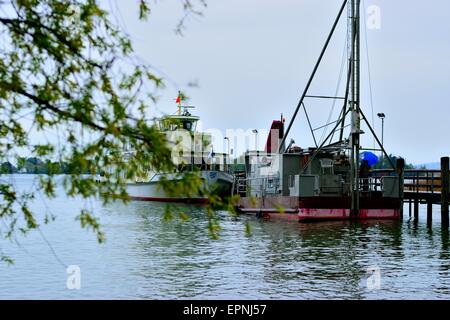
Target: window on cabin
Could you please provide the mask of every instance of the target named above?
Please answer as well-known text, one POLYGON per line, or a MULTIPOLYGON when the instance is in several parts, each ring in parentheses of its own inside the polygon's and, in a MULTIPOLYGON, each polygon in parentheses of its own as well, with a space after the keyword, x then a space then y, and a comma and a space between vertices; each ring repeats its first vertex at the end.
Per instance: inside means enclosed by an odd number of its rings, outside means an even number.
POLYGON ((192 122, 188 121, 184 121, 186 122, 183 122, 183 129, 190 131, 191 131, 192 127, 192 122))

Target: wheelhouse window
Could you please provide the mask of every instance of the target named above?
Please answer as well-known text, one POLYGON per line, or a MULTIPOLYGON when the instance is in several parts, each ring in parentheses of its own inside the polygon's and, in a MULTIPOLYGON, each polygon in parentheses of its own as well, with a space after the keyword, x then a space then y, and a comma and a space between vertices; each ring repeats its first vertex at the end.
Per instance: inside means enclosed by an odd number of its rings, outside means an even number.
POLYGON ((168 118, 159 121, 159 126, 161 131, 173 131, 181 129, 186 130, 192 132, 196 130, 197 123, 198 119, 168 118))

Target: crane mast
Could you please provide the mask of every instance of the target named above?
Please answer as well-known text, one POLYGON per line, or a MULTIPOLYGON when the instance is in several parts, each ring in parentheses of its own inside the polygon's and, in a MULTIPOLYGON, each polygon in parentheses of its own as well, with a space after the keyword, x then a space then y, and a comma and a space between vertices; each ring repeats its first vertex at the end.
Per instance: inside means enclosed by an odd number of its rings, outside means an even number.
POLYGON ((351 110, 351 131, 350 135, 351 151, 351 157, 350 161, 351 169, 351 177, 350 181, 351 195, 351 215, 355 217, 359 215, 360 203, 360 188, 358 167, 359 169, 360 139, 361 129, 360 124, 361 120, 360 105, 360 0, 351 0, 349 14, 350 42, 349 51, 351 71, 350 84, 350 97, 349 106, 351 110))

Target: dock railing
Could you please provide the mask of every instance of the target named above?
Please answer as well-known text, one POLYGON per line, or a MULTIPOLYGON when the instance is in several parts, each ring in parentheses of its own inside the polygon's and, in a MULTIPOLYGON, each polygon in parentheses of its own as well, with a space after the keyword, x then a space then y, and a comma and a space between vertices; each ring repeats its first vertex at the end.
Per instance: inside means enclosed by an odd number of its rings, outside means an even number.
MULTIPOLYGON (((431 194, 438 193, 440 194, 442 189, 441 184, 441 170, 412 169, 405 169, 404 172, 404 192, 414 192, 419 193, 426 192, 431 194)), ((383 177, 390 176, 395 176, 396 172, 391 169, 377 169, 371 171, 371 178, 376 181, 373 183, 377 186, 381 186, 381 181, 383 177)))
MULTIPOLYGON (((404 192, 403 201, 409 203, 409 212, 410 218, 412 213, 412 207, 414 204, 414 220, 418 222, 419 216, 419 204, 427 204, 427 224, 431 226, 433 213, 433 205, 440 204, 441 208, 441 224, 448 229, 449 225, 449 209, 450 187, 450 178, 449 157, 442 157, 440 162, 441 170, 423 169, 407 169, 403 171, 404 192)), ((371 177, 376 180, 382 181, 383 177, 394 175, 396 174, 395 170, 380 169, 382 170, 371 170, 371 177)))

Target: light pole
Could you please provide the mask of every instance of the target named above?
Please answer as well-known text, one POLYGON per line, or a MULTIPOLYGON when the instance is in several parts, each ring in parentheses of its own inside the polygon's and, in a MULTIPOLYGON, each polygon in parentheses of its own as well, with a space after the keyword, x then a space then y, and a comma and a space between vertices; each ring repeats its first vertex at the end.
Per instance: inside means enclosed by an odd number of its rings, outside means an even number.
POLYGON ((224 140, 228 141, 227 142, 227 151, 226 162, 228 165, 228 167, 230 163, 228 162, 231 162, 230 155, 230 142, 229 137, 224 137, 224 140))
POLYGON ((378 113, 377 115, 382 121, 382 138, 381 142, 383 149, 384 147, 384 124, 385 114, 383 113, 378 113))
POLYGON ((255 135, 255 151, 259 150, 258 149, 258 131, 257 129, 253 129, 252 131, 255 135))
POLYGON ((227 142, 227 154, 229 157, 230 153, 230 142, 229 137, 224 137, 224 140, 228 141, 227 142))
MULTIPOLYGON (((382 121, 382 135, 381 144, 383 150, 384 148, 384 124, 385 114, 383 113, 378 113, 377 115, 382 121)), ((381 151, 381 158, 383 158, 383 151, 381 151)))

